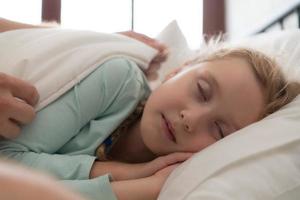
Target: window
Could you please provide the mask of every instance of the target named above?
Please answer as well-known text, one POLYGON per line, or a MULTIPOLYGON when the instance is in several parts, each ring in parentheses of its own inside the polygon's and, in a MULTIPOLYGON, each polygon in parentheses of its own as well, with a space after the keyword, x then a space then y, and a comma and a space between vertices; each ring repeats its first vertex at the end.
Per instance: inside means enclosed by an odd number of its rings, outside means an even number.
POLYGON ((131 26, 131 0, 75 0, 62 0, 61 5, 61 25, 66 28, 85 29, 93 30, 103 32, 115 32, 127 30, 130 30, 131 26))
POLYGON ((187 39, 188 44, 192 48, 196 48, 200 45, 201 41, 202 29, 202 1, 196 0, 150 0, 135 0, 134 11, 134 27, 135 31, 143 33, 153 37, 159 33, 168 23, 175 19, 176 19, 179 25, 187 39))
MULTIPOLYGON (((170 22, 175 19, 178 23, 187 39, 190 47, 195 48, 199 46, 201 42, 203 14, 202 1, 196 0, 110 0, 61 0, 61 24, 64 28, 93 30, 103 32, 115 32, 129 30, 133 27, 135 31, 154 37, 170 22)), ((0 12, 2 17, 26 23, 39 24, 41 20, 41 14, 42 0, 0 0, 0 12)))
POLYGON ((20 22, 26 23, 37 24, 41 23, 41 7, 42 1, 40 0, 0 0, 0 9, 1 17, 20 22))
POLYGON ((130 30, 132 26, 132 24, 135 31, 143 33, 154 38, 170 21, 176 19, 183 32, 186 37, 190 47, 195 48, 199 46, 201 42, 202 28, 202 1, 196 0, 113 0, 62 0, 62 9, 61 22, 63 27, 81 29, 86 29, 104 32, 114 32, 130 30), (132 18, 132 3, 133 5, 133 21, 132 18))

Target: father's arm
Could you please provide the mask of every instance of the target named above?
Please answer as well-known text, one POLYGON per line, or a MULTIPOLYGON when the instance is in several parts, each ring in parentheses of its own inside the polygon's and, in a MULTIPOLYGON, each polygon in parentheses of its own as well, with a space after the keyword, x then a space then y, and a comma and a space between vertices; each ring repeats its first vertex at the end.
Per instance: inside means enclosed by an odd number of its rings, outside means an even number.
POLYGON ((52 179, 44 175, 29 170, 11 163, 6 163, 2 161, 0 163, 0 199, 11 199, 20 200, 25 199, 38 200, 42 198, 44 200, 60 199, 61 200, 82 200, 84 199, 77 194, 70 191, 52 179))
POLYGON ((48 24, 35 25, 23 23, 13 21, 2 18, 0 18, 0 33, 3 32, 17 29, 34 28, 44 28, 51 27, 51 22, 48 26, 48 24))

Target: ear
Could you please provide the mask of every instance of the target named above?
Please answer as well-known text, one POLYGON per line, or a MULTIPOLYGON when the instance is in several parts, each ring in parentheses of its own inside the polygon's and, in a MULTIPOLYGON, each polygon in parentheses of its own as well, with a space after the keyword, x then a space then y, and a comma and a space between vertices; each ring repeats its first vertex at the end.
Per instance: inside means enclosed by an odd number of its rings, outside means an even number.
POLYGON ((182 71, 184 67, 182 66, 175 68, 168 73, 165 77, 163 81, 162 80, 163 83, 173 77, 181 71, 182 71))

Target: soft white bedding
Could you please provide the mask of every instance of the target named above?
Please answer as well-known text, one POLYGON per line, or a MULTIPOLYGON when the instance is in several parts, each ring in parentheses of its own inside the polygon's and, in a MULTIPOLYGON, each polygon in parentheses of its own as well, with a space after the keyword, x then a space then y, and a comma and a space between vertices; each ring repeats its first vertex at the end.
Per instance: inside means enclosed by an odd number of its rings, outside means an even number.
MULTIPOLYGON (((181 200, 185 199, 192 200, 267 200, 271 199, 282 200, 299 200, 300 194, 300 95, 290 103, 290 104, 259 122, 251 125, 231 135, 198 153, 177 168, 167 180, 163 188, 159 197, 160 200, 181 200)), ((295 79, 300 81, 299 73, 300 67, 300 30, 293 30, 284 32, 268 33, 248 38, 242 41, 237 41, 226 44, 223 46, 244 46, 258 49, 269 55, 277 58, 278 62, 282 64, 283 70, 290 79, 295 79)), ((177 48, 174 44, 177 40, 184 41, 184 38, 175 38, 178 37, 184 37, 182 34, 172 35, 175 29, 180 32, 179 28, 174 21, 167 29, 163 31, 164 37, 174 39, 168 44, 173 44, 173 48, 177 48)), ((186 54, 188 46, 181 46, 187 59, 191 54, 186 54)), ((170 70, 174 66, 166 64, 166 70, 170 70)), ((205 44, 199 53, 205 53, 206 49, 205 44)), ((182 64, 181 58, 180 60, 177 65, 182 64)))
POLYGON ((142 69, 146 69, 149 63, 156 54, 156 50, 136 40, 117 34, 106 34, 89 31, 79 31, 59 29, 53 29, 46 28, 42 29, 24 29, 5 32, 0 34, 0 71, 27 80, 36 86, 40 95, 40 100, 35 110, 39 110, 53 101, 63 94, 75 84, 81 80, 94 70, 105 61, 113 57, 126 57, 135 61, 142 69))
MULTIPOLYGON (((300 191, 300 97, 297 97, 293 102, 261 121, 245 128, 198 153, 175 170, 168 179, 159 197, 160 200, 171 200, 195 199, 212 200, 230 200, 237 199, 250 200, 257 199, 261 200, 274 199, 278 200, 299 199, 300 191)), ((78 32, 74 34, 68 30, 58 31, 47 29, 36 29, 33 35, 25 30, 14 31, 0 34, 0 63, 1 71, 26 79, 36 85, 41 95, 41 99, 37 108, 39 109, 51 102, 74 84, 79 81, 104 61, 112 56, 127 56, 139 63, 141 67, 146 67, 157 51, 136 41, 117 35, 101 35, 90 32, 78 32), (53 41, 51 50, 44 55, 40 55, 39 49, 43 47, 43 43, 53 41), (30 40, 35 42, 23 45, 18 52, 12 50, 24 40, 30 40), (57 71, 49 66, 60 66, 63 71, 57 71), (72 57, 69 62, 63 62, 65 57, 72 57), (73 46, 70 51, 65 48, 67 44, 73 46), (80 62, 87 57, 90 62, 80 62), (92 51, 87 51, 86 49, 93 45, 92 51), (121 47, 122 51, 115 51, 121 47)), ((254 47, 279 58, 279 62, 285 65, 285 71, 291 78, 299 80, 297 68, 300 62, 300 30, 295 30, 276 34, 267 34, 229 44, 230 45, 241 45, 254 47)), ((162 66, 160 76, 161 80, 168 70, 181 64, 192 55, 178 26, 173 22, 160 34, 159 39, 166 42, 170 47, 170 57, 162 66)), ((160 81, 151 83, 154 89, 160 81)), ((205 51, 205 47, 201 50, 205 51)))

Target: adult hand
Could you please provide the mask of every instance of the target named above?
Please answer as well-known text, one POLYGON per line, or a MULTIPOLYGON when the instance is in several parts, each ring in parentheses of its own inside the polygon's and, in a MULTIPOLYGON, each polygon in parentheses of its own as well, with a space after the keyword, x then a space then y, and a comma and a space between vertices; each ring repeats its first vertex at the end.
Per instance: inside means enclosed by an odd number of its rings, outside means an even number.
POLYGON ((168 51, 167 46, 157 40, 153 38, 151 38, 143 34, 137 33, 133 31, 127 31, 123 32, 120 32, 118 33, 129 37, 130 37, 146 44, 150 46, 158 51, 158 53, 151 62, 146 72, 145 72, 148 79, 149 80, 154 80, 158 78, 158 71, 162 62, 166 60, 168 53, 168 51))
POLYGON ((29 123, 33 120, 35 116, 35 112, 33 106, 37 104, 39 97, 38 93, 35 87, 31 85, 31 84, 27 82, 11 76, 0 72, 0 136, 7 138, 13 138, 19 135, 20 131, 20 125, 29 123))

